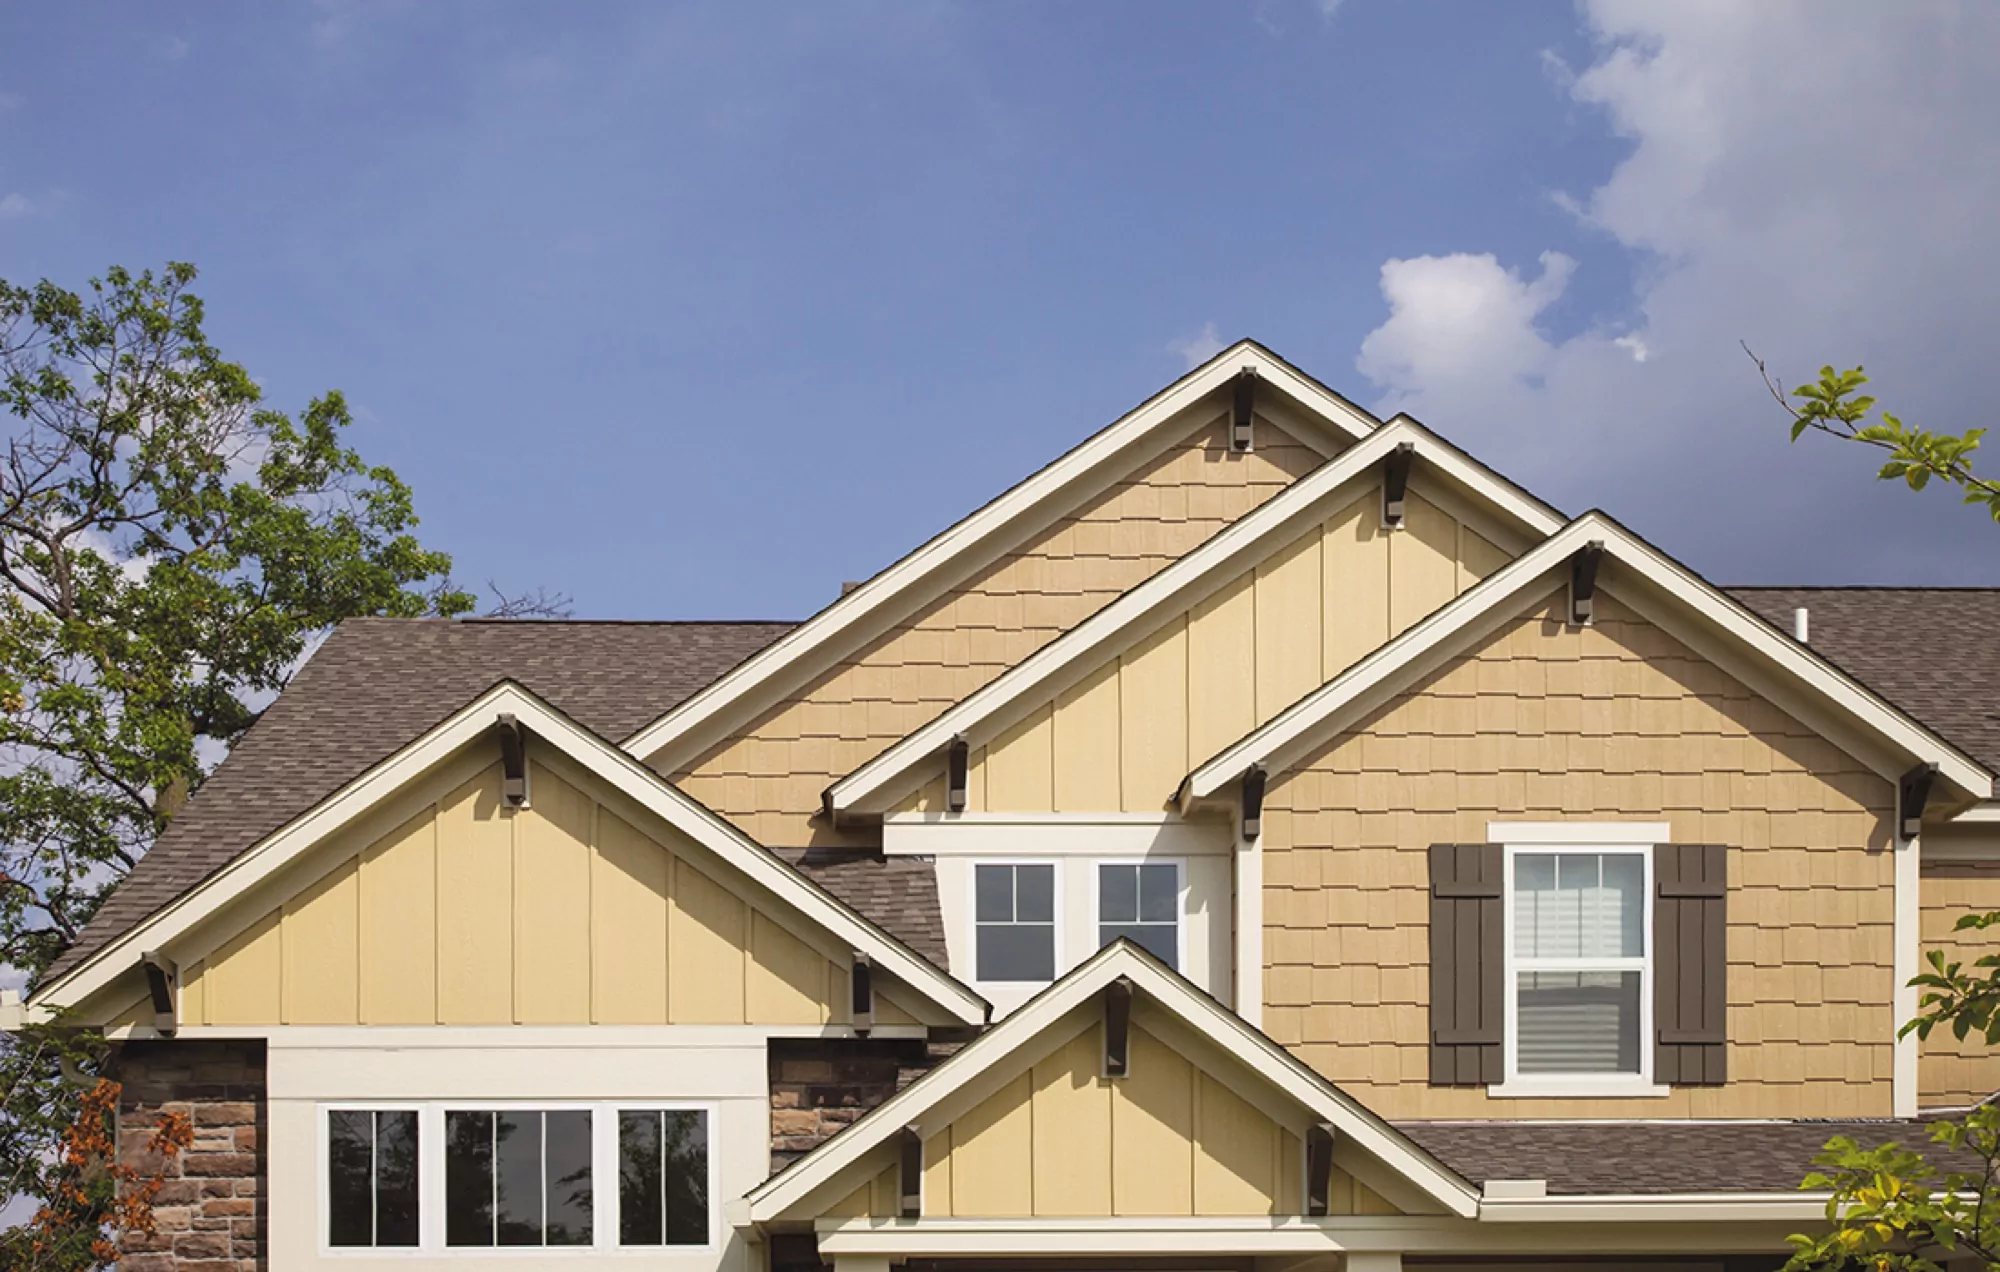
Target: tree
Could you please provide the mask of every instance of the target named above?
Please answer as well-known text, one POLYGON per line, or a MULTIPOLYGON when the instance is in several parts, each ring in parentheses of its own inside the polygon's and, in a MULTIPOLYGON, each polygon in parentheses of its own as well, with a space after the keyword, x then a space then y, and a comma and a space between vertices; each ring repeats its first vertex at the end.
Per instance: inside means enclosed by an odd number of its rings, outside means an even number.
MULTIPOLYGON (((1865 1146, 1850 1137, 1834 1137, 1814 1160, 1822 1168, 1808 1175, 1802 1186, 1829 1191, 1826 1232, 1794 1236, 1790 1270, 1856 1265, 1884 1272, 1938 1272, 1944 1259, 1969 1258, 2000 1267, 2000 1106, 1988 1101, 1961 1116, 1934 1121, 1927 1127, 1928 1147, 1912 1147, 1893 1142, 1865 1146)), ((1915 429, 1885 410, 1871 423, 1877 400, 1861 392, 1869 381, 1861 368, 1822 367, 1818 380, 1786 393, 1752 352, 1751 356, 1774 398, 1792 415, 1792 440, 1813 432, 1877 449, 1888 455, 1877 476, 1923 491, 1934 479, 1959 488, 1965 503, 1983 506, 2000 522, 2000 484, 1978 476, 1971 463, 1986 429, 1954 434, 1915 429)), ((1960 1041, 1977 1033, 1989 1046, 2000 1042, 2000 953, 1981 956, 1968 965, 1934 949, 1926 954, 1929 969, 1911 982, 1922 991, 1917 1017, 1903 1024, 1898 1035, 1925 1038, 1945 1027, 1960 1041)), ((2000 912, 1961 916, 1956 930, 1981 931, 2000 924, 2000 912)))
MULTIPOLYGON (((0 280, 0 414, 8 429, 0 464, 0 962, 32 978, 74 939, 110 889, 135 863, 331 626, 352 615, 458 616, 474 608, 474 598, 451 581, 449 556, 419 543, 411 491, 390 468, 368 464, 342 440, 351 415, 337 391, 314 399, 294 416, 268 405, 246 369, 224 358, 205 336, 193 266, 172 263, 158 274, 113 269, 78 293, 46 281, 24 286, 0 280)), ((56 1132, 75 1123, 79 1087, 60 1078, 50 1050, 14 1039, 0 1051, 0 1176, 47 1198, 56 1132)), ((507 614, 545 612, 563 603, 543 595, 500 603, 507 614)))

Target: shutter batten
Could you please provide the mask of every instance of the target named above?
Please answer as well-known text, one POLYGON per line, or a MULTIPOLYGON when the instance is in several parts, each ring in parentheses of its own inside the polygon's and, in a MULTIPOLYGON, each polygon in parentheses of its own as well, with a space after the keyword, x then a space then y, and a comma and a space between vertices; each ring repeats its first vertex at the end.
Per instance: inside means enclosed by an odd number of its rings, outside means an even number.
POLYGON ((1503 1081, 1504 963, 1504 912, 1502 850, 1498 844, 1436 844, 1429 849, 1430 898, 1430 1078, 1433 1085, 1470 1086, 1494 1084, 1503 1081))
POLYGON ((1654 848, 1654 969, 1655 1081, 1670 1085, 1722 1085, 1726 1076, 1726 849, 1720 845, 1667 844, 1654 848))

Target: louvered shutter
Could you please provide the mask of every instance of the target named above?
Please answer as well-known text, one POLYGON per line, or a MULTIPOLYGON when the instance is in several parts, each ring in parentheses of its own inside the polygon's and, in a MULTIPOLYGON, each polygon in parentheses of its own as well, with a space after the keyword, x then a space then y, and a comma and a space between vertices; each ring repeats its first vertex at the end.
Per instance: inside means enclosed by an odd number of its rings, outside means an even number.
POLYGON ((1429 849, 1430 891, 1430 1079, 1433 1085, 1472 1086, 1500 1083, 1504 1078, 1503 1038, 1504 1016, 1504 914, 1502 850, 1498 844, 1437 844, 1429 849))
POLYGON ((1725 932, 1726 852, 1722 845, 1659 844, 1654 851, 1655 894, 1653 922, 1655 1081, 1671 1085, 1720 1085, 1725 1081, 1727 1000, 1725 932))

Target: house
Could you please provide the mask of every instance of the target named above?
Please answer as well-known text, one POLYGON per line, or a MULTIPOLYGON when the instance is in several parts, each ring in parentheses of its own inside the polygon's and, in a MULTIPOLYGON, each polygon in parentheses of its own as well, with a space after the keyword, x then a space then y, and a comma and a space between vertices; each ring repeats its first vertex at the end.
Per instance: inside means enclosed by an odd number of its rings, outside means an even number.
POLYGON ((1379 421, 1254 342, 1238 343, 800 624, 355 621, 339 627, 10 1019, 92 1023, 118 1039, 128 1145, 164 1105, 190 1108, 199 1139, 164 1196, 160 1235, 133 1243, 131 1272, 254 1267, 664 1267, 696 1272, 1022 1272, 1080 1267, 1295 1272, 1518 1264, 1767 1269, 1824 1205, 1797 1185, 1828 1136, 1914 1140, 1925 1110, 1968 1105, 2000 1087, 2000 1064, 1978 1048, 1899 1037, 1922 947, 1947 942, 1958 911, 2000 906, 1999 592, 1717 588, 1603 512, 1564 515, 1407 417, 1379 421))

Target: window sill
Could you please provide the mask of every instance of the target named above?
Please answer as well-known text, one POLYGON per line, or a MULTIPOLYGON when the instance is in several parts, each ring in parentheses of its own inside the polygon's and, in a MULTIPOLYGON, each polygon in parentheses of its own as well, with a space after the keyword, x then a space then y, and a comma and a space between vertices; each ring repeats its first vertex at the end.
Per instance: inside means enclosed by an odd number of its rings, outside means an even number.
POLYGON ((1520 1079, 1487 1087, 1488 1097, 1506 1099, 1546 1098, 1573 1099, 1646 1099, 1664 1098, 1671 1094, 1671 1088, 1634 1078, 1595 1080, 1584 1078, 1537 1078, 1520 1079))

